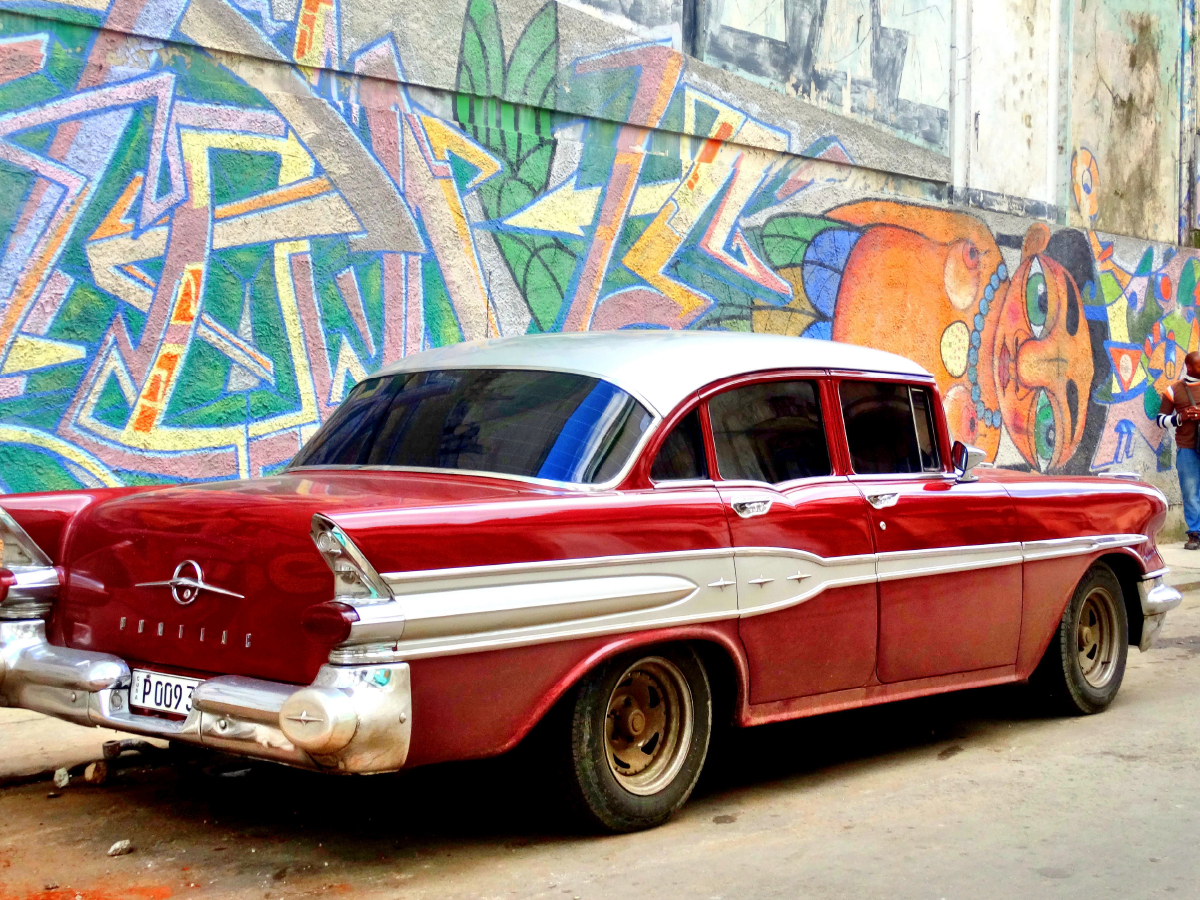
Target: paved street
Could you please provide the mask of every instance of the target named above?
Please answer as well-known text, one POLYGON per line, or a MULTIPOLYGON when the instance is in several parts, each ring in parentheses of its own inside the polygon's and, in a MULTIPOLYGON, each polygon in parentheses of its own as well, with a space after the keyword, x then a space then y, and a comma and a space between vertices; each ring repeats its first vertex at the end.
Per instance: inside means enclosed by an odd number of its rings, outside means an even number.
MULTIPOLYGON (((119 770, 100 786, 75 779, 55 798, 47 780, 0 787, 0 900, 114 900, 177 897, 548 898, 935 898, 1200 898, 1200 590, 1193 589, 1165 626, 1157 650, 1131 654, 1124 689, 1107 714, 1076 720, 1039 714, 1024 688, 989 689, 740 732, 685 810, 665 827, 646 834, 602 838, 572 833, 559 822, 539 785, 539 760, 523 757, 418 770, 396 777, 336 779, 264 765, 159 760, 119 770), (131 840, 135 852, 112 859, 105 852, 118 840, 131 840)), ((27 715, 8 710, 0 721, 0 753, 15 755, 18 734, 35 741, 27 715)), ((54 725, 65 746, 82 736, 92 743, 54 758, 69 765, 95 756, 103 735, 54 725)), ((1172 558, 1176 583, 1200 585, 1200 570, 1189 573, 1180 550, 1172 558)))

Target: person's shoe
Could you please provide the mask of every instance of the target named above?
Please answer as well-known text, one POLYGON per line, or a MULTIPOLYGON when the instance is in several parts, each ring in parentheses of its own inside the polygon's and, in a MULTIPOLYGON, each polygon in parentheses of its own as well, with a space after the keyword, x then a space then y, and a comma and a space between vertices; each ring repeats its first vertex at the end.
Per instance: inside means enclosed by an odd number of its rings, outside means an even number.
POLYGON ((1188 532, 1187 535, 1188 539, 1184 546, 1185 549, 1190 550, 1200 550, 1200 533, 1194 532, 1188 532))

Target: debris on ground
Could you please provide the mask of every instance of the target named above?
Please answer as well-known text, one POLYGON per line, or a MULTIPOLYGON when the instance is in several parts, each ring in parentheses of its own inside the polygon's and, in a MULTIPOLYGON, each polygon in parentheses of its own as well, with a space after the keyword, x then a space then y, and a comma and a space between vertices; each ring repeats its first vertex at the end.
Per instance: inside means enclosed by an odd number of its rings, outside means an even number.
POLYGON ((61 792, 57 791, 52 791, 47 793, 47 799, 56 799, 62 796, 61 792))
POLYGON ((43 890, 48 891, 56 890, 59 886, 57 882, 46 882, 43 887, 43 890))
POLYGON ((133 853, 135 848, 129 839, 116 841, 108 850, 107 855, 111 857, 116 857, 133 853))
POLYGON ((103 755, 106 760, 114 759, 127 752, 146 754, 160 752, 160 748, 146 741, 137 739, 123 739, 103 742, 103 755))
POLYGON ((84 772, 84 779, 87 784, 98 785, 102 784, 107 780, 108 774, 108 766, 106 762, 102 760, 91 763, 87 766, 84 772))
POLYGON ((53 782, 56 788, 62 789, 66 787, 70 780, 70 773, 66 767, 63 767, 56 770, 53 777, 53 782))

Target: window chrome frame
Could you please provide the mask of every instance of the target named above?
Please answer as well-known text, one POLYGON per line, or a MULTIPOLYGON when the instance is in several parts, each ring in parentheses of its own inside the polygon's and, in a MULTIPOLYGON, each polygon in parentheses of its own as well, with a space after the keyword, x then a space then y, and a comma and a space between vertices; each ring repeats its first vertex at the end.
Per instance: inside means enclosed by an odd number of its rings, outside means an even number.
MULTIPOLYGON (((747 372, 708 384, 697 393, 699 408, 702 408, 702 426, 705 431, 706 442, 711 448, 710 470, 713 483, 719 486, 731 486, 764 487, 777 493, 789 487, 812 483, 822 479, 847 477, 837 471, 836 446, 825 406, 824 393, 831 371, 825 368, 797 367, 784 369, 773 368, 747 372), (816 396, 830 467, 830 474, 790 479, 784 482, 774 483, 752 479, 727 479, 721 475, 711 415, 711 402, 714 397, 730 391, 759 384, 789 381, 801 381, 812 382, 816 388, 816 396)), ((840 420, 840 406, 837 410, 840 420)))
POLYGON ((921 454, 915 407, 912 397, 913 390, 924 390, 931 403, 936 404, 941 399, 932 388, 936 386, 932 379, 926 381, 899 376, 887 376, 877 377, 872 373, 856 373, 841 371, 831 374, 833 391, 838 401, 837 410, 847 453, 847 476, 855 480, 936 479, 954 478, 954 473, 946 471, 947 461, 942 459, 943 453, 938 417, 934 414, 932 437, 938 461, 938 468, 923 468, 916 472, 860 473, 854 469, 853 453, 850 444, 841 389, 845 383, 876 383, 899 384, 905 388, 910 408, 910 419, 913 425, 913 436, 918 456, 921 454))
POLYGON ((670 430, 664 433, 663 438, 654 448, 653 457, 647 452, 645 479, 652 489, 672 487, 691 487, 710 486, 716 483, 712 473, 714 460, 710 460, 707 420, 707 403, 696 396, 691 396, 682 401, 671 413, 662 419, 663 429, 670 420, 670 430), (683 421, 694 413, 696 414, 700 430, 701 447, 705 467, 708 472, 704 477, 696 478, 655 480, 651 475, 654 464, 674 429, 678 428, 683 421))
MULTIPOLYGON (((914 391, 920 391, 924 393, 926 398, 926 415, 930 416, 932 412, 932 404, 935 399, 933 394, 927 388, 909 384, 908 389, 910 404, 910 409, 914 426, 914 431, 919 455, 923 452, 920 447, 920 427, 917 420, 917 414, 913 397, 914 391)), ((936 415, 927 424, 932 426, 930 436, 933 446, 933 454, 937 463, 937 467, 929 467, 922 465, 922 473, 944 473, 945 466, 941 459, 941 452, 937 432, 936 415)))

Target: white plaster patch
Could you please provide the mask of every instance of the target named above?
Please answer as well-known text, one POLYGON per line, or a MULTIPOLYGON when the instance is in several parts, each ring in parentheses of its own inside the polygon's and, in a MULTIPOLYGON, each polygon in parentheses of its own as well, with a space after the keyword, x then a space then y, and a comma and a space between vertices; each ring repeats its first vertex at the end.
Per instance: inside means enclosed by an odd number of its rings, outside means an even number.
POLYGON ((726 0, 721 7, 719 22, 724 26, 751 33, 782 42, 787 42, 784 4, 783 0, 726 0))

